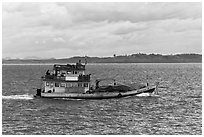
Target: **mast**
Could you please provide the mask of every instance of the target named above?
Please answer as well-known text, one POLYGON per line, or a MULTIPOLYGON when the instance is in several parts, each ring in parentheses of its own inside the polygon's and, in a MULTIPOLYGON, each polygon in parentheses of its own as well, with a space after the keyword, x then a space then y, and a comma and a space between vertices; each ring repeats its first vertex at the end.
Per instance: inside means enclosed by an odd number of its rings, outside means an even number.
POLYGON ((85 66, 87 63, 87 56, 85 56, 85 66))

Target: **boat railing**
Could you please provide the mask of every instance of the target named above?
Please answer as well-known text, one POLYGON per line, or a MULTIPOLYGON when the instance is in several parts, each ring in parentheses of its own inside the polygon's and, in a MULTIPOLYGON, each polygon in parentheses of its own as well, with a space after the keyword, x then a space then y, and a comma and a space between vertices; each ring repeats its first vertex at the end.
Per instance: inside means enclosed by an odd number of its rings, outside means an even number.
POLYGON ((75 64, 77 65, 72 64, 74 65, 69 64, 65 65, 61 65, 55 64, 53 68, 55 70, 85 70, 85 65, 84 65, 77 63, 75 64))
MULTIPOLYGON (((46 75, 45 74, 44 79, 59 80, 67 80, 66 76, 56 76, 53 74, 51 75, 46 75)), ((77 77, 78 81, 82 82, 83 81, 90 81, 90 74, 86 74, 86 75, 81 74, 77 77)))
POLYGON ((78 80, 81 81, 90 81, 90 75, 92 74, 87 74, 85 75, 81 74, 78 76, 78 80))
POLYGON ((63 76, 55 76, 54 74, 52 75, 45 75, 44 79, 48 79, 59 80, 65 80, 65 77, 63 76))

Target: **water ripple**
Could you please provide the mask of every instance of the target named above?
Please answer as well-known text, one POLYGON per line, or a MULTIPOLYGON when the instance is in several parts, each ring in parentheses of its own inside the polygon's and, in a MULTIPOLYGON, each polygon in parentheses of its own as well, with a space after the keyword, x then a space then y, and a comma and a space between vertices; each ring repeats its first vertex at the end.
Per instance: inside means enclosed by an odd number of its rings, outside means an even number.
POLYGON ((7 135, 59 135, 117 135, 173 135, 202 135, 202 129, 202 69, 201 64, 128 64, 124 65, 116 64, 93 64, 91 65, 87 65, 87 71, 93 73, 93 82, 95 78, 102 78, 119 74, 116 78, 121 82, 136 82, 134 81, 146 82, 147 74, 149 83, 154 83, 158 80, 164 88, 158 90, 160 97, 133 97, 117 99, 93 100, 78 100, 56 99, 37 99, 32 97, 32 94, 36 94, 32 87, 38 87, 40 84, 39 77, 48 69, 52 67, 51 65, 24 65, 4 65, 2 68, 2 100, 2 134, 7 135))

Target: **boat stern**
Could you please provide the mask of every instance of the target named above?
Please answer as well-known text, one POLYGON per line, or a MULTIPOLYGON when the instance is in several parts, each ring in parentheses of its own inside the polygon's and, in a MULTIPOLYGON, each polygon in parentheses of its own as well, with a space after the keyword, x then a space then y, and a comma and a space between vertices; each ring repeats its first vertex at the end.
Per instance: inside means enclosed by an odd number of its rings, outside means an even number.
POLYGON ((35 91, 37 92, 35 96, 34 94, 34 97, 41 97, 41 89, 40 88, 35 91))

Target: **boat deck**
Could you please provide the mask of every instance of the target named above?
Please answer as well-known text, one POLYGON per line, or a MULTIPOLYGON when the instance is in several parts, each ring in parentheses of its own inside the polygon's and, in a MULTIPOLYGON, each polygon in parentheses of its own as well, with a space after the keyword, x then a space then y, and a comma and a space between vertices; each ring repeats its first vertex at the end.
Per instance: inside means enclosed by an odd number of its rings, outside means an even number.
POLYGON ((141 89, 125 92, 122 92, 124 93, 117 91, 119 92, 103 92, 87 93, 41 93, 41 97, 48 98, 64 98, 81 99, 104 99, 115 98, 119 98, 128 96, 132 96, 144 93, 150 93, 150 94, 155 91, 156 87, 157 86, 148 86, 148 87, 141 89))

